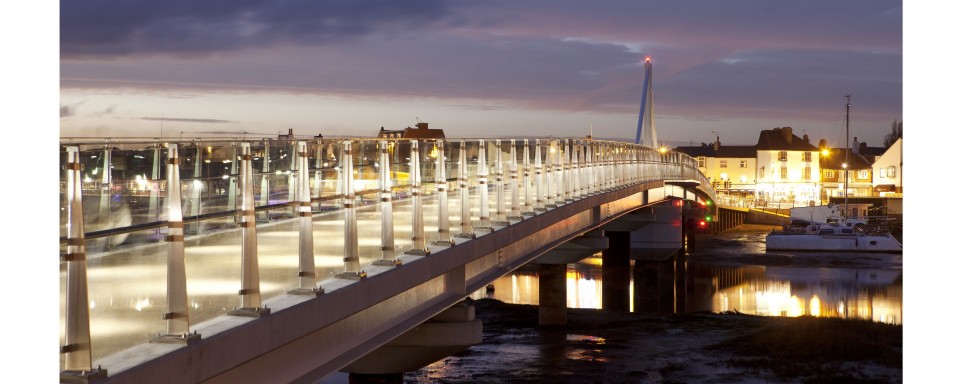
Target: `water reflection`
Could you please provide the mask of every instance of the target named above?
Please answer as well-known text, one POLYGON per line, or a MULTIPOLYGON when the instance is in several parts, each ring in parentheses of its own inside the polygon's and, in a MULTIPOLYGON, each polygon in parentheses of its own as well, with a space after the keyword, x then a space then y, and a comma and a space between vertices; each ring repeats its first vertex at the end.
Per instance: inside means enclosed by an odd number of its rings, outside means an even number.
MULTIPOLYGON (((685 273, 667 277, 675 284, 664 284, 662 277, 645 278, 652 267, 637 265, 634 261, 629 291, 630 312, 734 312, 763 316, 810 316, 861 319, 893 324, 902 324, 902 271, 894 269, 824 268, 748 265, 726 265, 704 262, 687 262, 675 271, 685 273)), ((567 307, 601 309, 603 301, 602 267, 598 256, 566 267, 567 307)), ((539 285, 536 267, 527 266, 498 279, 487 289, 475 292, 470 296, 475 299, 491 298, 510 303, 538 305, 539 285)))

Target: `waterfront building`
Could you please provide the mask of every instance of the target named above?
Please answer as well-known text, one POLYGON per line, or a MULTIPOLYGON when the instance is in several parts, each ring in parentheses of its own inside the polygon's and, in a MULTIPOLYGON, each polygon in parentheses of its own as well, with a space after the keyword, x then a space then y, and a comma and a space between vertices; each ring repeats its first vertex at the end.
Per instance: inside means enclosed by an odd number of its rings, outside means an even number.
POLYGON ((434 129, 428 128, 428 123, 422 122, 418 122, 415 127, 409 127, 398 130, 386 130, 382 126, 376 138, 396 138, 419 139, 444 139, 445 135, 443 129, 434 129))
POLYGON ((757 204, 764 205, 796 206, 819 205, 821 201, 820 166, 820 152, 817 147, 809 143, 809 137, 800 138, 794 135, 791 127, 780 127, 761 131, 756 148, 757 153, 756 188, 755 197, 757 204))
POLYGON ((850 148, 821 148, 821 200, 830 199, 836 201, 837 198, 850 197, 868 197, 873 196, 873 162, 859 152, 860 147, 855 138, 855 145, 850 148), (843 191, 846 183, 846 192, 843 191))
POLYGON ((733 206, 748 206, 752 205, 755 193, 757 169, 757 155, 756 146, 723 146, 717 136, 716 142, 709 144, 703 143, 699 146, 682 146, 674 149, 697 159, 698 168, 710 181, 713 187, 717 192, 721 204, 733 206))
POLYGON ((873 191, 881 197, 902 197, 902 137, 895 142, 880 156, 876 160, 872 165, 873 182, 872 180, 873 191))

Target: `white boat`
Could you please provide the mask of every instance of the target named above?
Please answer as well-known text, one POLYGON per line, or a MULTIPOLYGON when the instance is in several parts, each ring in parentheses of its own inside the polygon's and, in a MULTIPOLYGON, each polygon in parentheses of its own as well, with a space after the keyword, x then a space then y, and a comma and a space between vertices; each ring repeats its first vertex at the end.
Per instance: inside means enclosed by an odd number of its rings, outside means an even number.
POLYGON ((839 222, 827 223, 821 223, 794 219, 790 226, 778 231, 772 231, 766 238, 766 250, 771 251, 812 251, 835 252, 889 252, 902 253, 902 245, 890 232, 881 233, 869 232, 865 230, 863 226, 853 224, 843 225, 839 222))

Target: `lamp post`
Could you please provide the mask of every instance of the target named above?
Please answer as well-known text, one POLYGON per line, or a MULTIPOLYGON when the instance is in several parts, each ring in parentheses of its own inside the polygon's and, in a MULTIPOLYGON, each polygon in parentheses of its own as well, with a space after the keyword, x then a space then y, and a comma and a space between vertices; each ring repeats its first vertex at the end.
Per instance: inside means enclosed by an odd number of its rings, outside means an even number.
POLYGON ((841 164, 844 172, 844 188, 843 192, 844 196, 844 208, 843 217, 847 217, 847 213, 848 187, 848 165, 846 162, 841 164))

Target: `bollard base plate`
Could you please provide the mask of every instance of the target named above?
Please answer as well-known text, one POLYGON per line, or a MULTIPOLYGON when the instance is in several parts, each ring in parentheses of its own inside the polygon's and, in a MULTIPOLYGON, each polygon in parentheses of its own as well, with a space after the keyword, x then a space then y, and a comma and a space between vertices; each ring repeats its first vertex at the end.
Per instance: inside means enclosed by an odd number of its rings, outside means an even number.
POLYGON ((296 288, 287 291, 287 294, 296 295, 308 295, 319 296, 325 292, 322 288, 296 288))
POLYGON ((409 255, 422 256, 427 256, 431 254, 430 250, 428 249, 412 249, 405 252, 403 253, 409 255))
POLYGON ((402 260, 398 258, 397 259, 391 260, 382 259, 374 262, 373 265, 377 266, 396 267, 401 266, 402 264, 402 260))
POLYGON ((148 342, 152 343, 166 343, 175 344, 190 345, 194 344, 201 339, 201 335, 195 332, 196 333, 174 334, 159 334, 148 342))
POLYGON ((96 383, 106 379, 107 377, 107 370, 98 368, 88 371, 73 371, 71 370, 61 371, 60 376, 60 383, 81 383, 85 384, 90 383, 96 383))
POLYGON ((367 273, 363 271, 357 272, 347 272, 339 273, 333 277, 340 279, 357 280, 361 280, 367 278, 367 273))
POLYGON ((270 314, 271 310, 265 306, 263 307, 247 307, 237 308, 233 310, 228 312, 228 315, 237 316, 250 317, 254 317, 259 318, 270 314))
POLYGON ((476 238, 476 234, 474 233, 468 233, 460 232, 462 233, 458 233, 455 237, 459 238, 474 239, 476 238))
POLYGON ((449 240, 447 241, 435 241, 431 242, 431 245, 440 246, 450 247, 454 247, 456 244, 453 240, 449 240))

